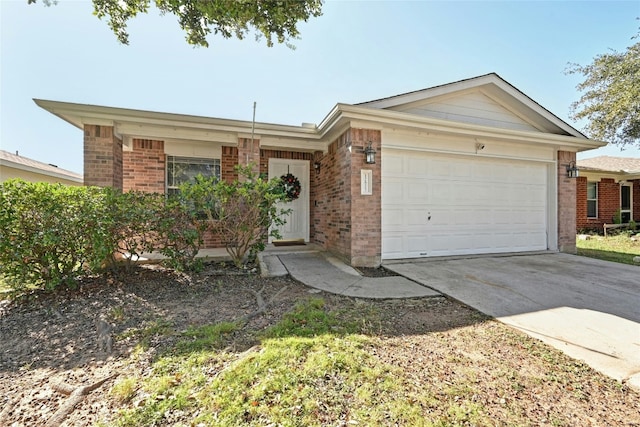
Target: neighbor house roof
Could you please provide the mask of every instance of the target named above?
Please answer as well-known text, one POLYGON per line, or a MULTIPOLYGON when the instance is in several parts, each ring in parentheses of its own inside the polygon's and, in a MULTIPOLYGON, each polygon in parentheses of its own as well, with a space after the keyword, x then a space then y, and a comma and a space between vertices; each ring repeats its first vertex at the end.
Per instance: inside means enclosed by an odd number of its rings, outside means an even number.
POLYGON ((60 168, 55 165, 45 163, 38 161, 19 155, 17 152, 14 154, 4 150, 0 150, 0 166, 8 167, 25 171, 31 172, 56 178, 60 178, 80 183, 83 183, 83 176, 77 173, 60 168))
POLYGON ((629 158, 605 156, 599 156, 594 158, 578 160, 577 163, 580 168, 612 172, 640 173, 640 158, 629 158))

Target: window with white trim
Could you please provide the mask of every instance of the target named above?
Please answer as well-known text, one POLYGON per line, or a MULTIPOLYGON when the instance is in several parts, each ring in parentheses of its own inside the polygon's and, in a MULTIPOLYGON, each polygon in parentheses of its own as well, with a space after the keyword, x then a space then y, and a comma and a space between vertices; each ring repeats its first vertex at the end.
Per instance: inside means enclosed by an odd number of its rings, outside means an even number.
POLYGON ((597 218, 598 206, 597 207, 598 201, 598 187, 597 182, 587 182, 587 218, 597 218))
POLYGON ((201 175, 205 177, 212 177, 221 178, 221 163, 220 159, 211 159, 195 158, 171 156, 167 156, 167 165, 166 184, 167 194, 175 194, 179 189, 180 185, 189 182, 193 182, 197 175, 201 175))

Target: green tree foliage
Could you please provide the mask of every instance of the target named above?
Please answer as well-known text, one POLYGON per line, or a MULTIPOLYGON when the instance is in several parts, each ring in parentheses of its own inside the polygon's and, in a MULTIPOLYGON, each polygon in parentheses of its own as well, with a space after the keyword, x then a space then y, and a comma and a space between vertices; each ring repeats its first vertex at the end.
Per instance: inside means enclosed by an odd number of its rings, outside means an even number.
MULTIPOLYGON (((225 38, 236 37, 241 40, 253 29, 256 33, 256 38, 264 37, 268 46, 272 46, 274 41, 285 43, 300 36, 297 26, 299 21, 306 21, 311 17, 321 16, 322 0, 154 0, 154 4, 162 14, 172 14, 177 17, 181 28, 185 31, 187 43, 208 48, 207 36, 212 32, 225 38)), ((139 14, 148 12, 152 0, 93 0, 95 14, 99 19, 107 18, 110 27, 121 43, 128 44, 130 39, 127 30, 127 22, 139 14)), ((47 6, 56 2, 51 0, 42 0, 47 6)), ((34 3, 38 0, 28 0, 28 3, 34 3)))
POLYGON ((285 200, 286 195, 280 178, 268 180, 252 171, 252 165, 244 167, 237 166, 238 174, 242 178, 231 183, 220 180, 198 176, 195 182, 181 185, 181 195, 192 204, 195 210, 205 217, 207 226, 210 231, 221 236, 224 244, 235 265, 241 267, 247 254, 252 257, 264 249, 266 236, 279 237, 276 227, 271 226, 284 224, 283 217, 288 211, 278 209, 277 203, 285 200))
MULTIPOLYGON (((577 89, 583 93, 580 99, 572 104, 572 118, 576 120, 587 119, 588 123, 585 130, 590 137, 622 146, 636 144, 640 145, 640 41, 627 48, 626 52, 620 53, 614 51, 596 56, 591 64, 584 66, 577 64, 571 64, 566 72, 570 74, 582 74, 586 79, 578 85, 577 89)), ((640 33, 633 38, 640 37, 640 33)))

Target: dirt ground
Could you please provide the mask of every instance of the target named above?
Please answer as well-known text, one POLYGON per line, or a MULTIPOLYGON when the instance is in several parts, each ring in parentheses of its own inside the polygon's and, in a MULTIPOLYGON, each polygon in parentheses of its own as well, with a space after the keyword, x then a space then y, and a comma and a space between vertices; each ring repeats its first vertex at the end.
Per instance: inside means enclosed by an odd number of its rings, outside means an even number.
MULTIPOLYGON (((516 338, 518 334, 463 305, 444 297, 385 301, 361 300, 328 294, 311 289, 287 277, 266 279, 217 264, 210 264, 199 274, 181 274, 156 266, 137 267, 125 275, 83 278, 78 289, 57 294, 38 294, 16 302, 0 301, 0 426, 43 426, 69 398, 70 390, 108 378, 81 400, 60 425, 85 426, 112 419, 120 406, 108 393, 118 376, 135 371, 148 371, 156 355, 169 348, 187 327, 232 320, 255 313, 260 300, 270 303, 265 311, 253 316, 246 326, 234 336, 231 351, 241 352, 256 344, 255 333, 275 323, 298 302, 313 295, 325 298, 327 309, 375 307, 380 314, 374 323, 366 326, 370 335, 379 338, 371 351, 383 361, 401 367, 420 384, 432 383, 436 378, 444 384, 459 374, 456 359, 472 360, 475 365, 487 364, 477 375, 477 399, 489 406, 499 420, 501 407, 513 399, 530 417, 532 425, 633 425, 640 426, 640 394, 593 371, 574 379, 580 383, 580 396, 573 392, 576 385, 569 382, 529 385, 495 396, 495 368, 489 363, 512 363, 514 371, 542 369, 530 360, 533 347, 542 353, 543 345, 516 338), (147 351, 135 358, 130 357, 137 343, 145 337, 150 340, 147 351), (61 383, 69 385, 67 393, 62 393, 61 383), (176 333, 153 334, 161 329, 176 333)), ((384 274, 384 271, 368 270, 367 275, 384 274)), ((569 367, 574 362, 562 359, 569 367)))

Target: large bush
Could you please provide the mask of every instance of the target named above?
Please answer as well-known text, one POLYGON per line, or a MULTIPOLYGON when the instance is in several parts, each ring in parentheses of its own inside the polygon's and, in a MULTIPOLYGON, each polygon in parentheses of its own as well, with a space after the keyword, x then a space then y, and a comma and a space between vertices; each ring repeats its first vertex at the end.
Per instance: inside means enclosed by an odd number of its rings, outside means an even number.
POLYGON ((5 281, 14 289, 21 289, 28 285, 41 286, 51 289, 61 284, 70 284, 81 268, 96 269, 100 266, 107 248, 101 246, 107 241, 105 221, 108 216, 105 203, 106 195, 101 189, 88 187, 69 187, 58 184, 30 183, 18 180, 12 180, 3 183, 0 189, 0 268, 5 281))
POLYGON ((201 240, 202 231, 192 209, 187 204, 167 198, 163 195, 137 192, 122 193, 110 188, 84 187, 67 187, 59 184, 31 183, 12 179, 0 185, 0 276, 13 290, 21 291, 29 286, 53 289, 61 285, 72 285, 76 277, 83 272, 98 272, 108 267, 128 266, 146 252, 158 251, 166 255, 171 266, 182 269, 197 267, 195 259, 201 240))

